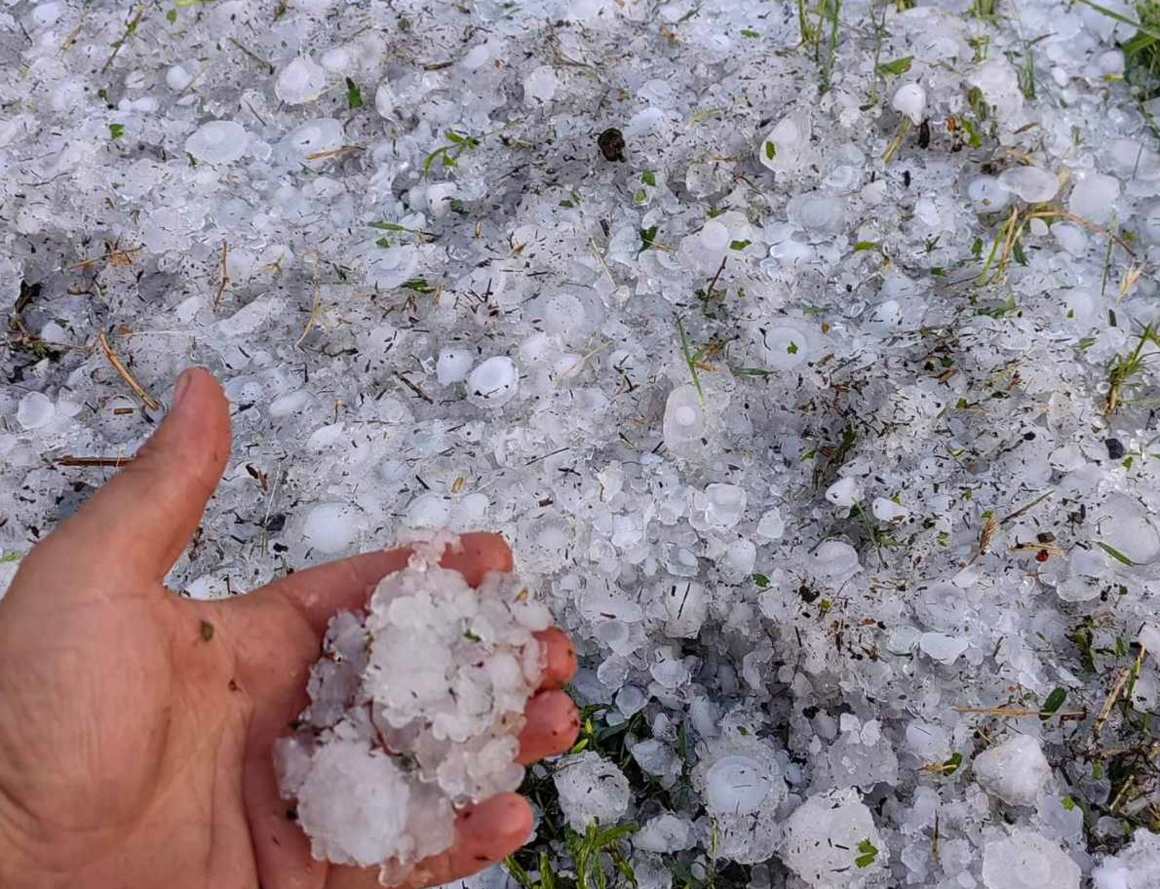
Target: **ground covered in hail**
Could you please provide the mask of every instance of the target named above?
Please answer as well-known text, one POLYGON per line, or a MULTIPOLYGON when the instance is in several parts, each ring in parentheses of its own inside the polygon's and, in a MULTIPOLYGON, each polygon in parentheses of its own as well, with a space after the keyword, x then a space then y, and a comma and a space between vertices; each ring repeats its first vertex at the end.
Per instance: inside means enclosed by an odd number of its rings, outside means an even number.
POLYGON ((9 578, 26 549, 72 511, 154 427, 178 371, 196 361, 219 375, 233 404, 234 452, 221 490, 172 581, 192 597, 231 596, 291 569, 432 529, 496 528, 511 540, 521 577, 578 644, 584 665, 572 688, 586 722, 573 756, 533 768, 523 782, 539 816, 530 849, 482 881, 540 887, 1071 889, 1140 889, 1160 881, 1158 726, 1160 434, 1155 417, 1160 315, 1153 272, 1160 249, 1160 6, 1152 0, 520 0, 7 2, 0 11, 0 277, 6 321, 0 396, 0 573, 9 578))

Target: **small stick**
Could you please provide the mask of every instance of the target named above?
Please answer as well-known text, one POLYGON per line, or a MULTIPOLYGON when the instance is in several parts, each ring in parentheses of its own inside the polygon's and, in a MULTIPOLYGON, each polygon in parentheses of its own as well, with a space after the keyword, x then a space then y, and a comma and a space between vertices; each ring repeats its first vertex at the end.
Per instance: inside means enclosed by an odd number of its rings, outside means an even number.
POLYGON ((1087 715, 1087 710, 1073 711, 1062 711, 1050 712, 1020 708, 997 707, 993 708, 961 708, 957 707, 952 710, 957 713, 985 715, 1014 718, 1029 717, 1038 717, 1083 720, 1087 715))
POLYGON ((213 302, 213 309, 216 311, 219 307, 226 289, 231 282, 228 272, 227 262, 228 256, 228 242, 223 242, 222 247, 221 264, 221 280, 213 302))
POLYGON ((294 345, 299 349, 316 324, 317 318, 321 308, 321 290, 318 278, 318 272, 317 265, 315 265, 314 274, 314 280, 315 290, 314 299, 308 320, 302 333, 294 345))
POLYGON ((341 154, 366 150, 363 146, 349 145, 334 149, 321 151, 306 155, 304 159, 308 161, 312 161, 334 157, 341 154))
POLYGON ((1002 525, 1024 514, 1051 496, 1051 492, 1046 492, 1029 503, 1004 517, 1000 520, 999 524, 1002 525))
POLYGON ((252 60, 268 69, 269 74, 273 74, 276 70, 274 65, 264 59, 232 37, 229 37, 228 40, 252 60))
POLYGON ((713 277, 710 281, 707 290, 706 299, 714 299, 714 294, 715 286, 727 263, 728 255, 727 255, 722 259, 721 263, 713 277))
POLYGON ((128 259, 131 254, 139 252, 145 248, 142 246, 125 249, 115 249, 100 256, 87 259, 79 262, 70 267, 70 271, 85 268, 93 264, 103 260, 122 259, 128 259))
POLYGON ((98 341, 106 358, 130 388, 151 410, 156 411, 161 410, 161 404, 155 400, 133 376, 113 350, 105 332, 101 331, 98 335, 98 341))
POLYGON ((65 467, 97 467, 120 468, 132 462, 135 458, 131 456, 123 457, 81 457, 66 455, 55 460, 54 465, 65 467))
POLYGON ((1115 706, 1126 690, 1130 700, 1141 665, 1146 653, 1146 648, 1142 645, 1140 651, 1132 667, 1122 669, 1108 696, 1101 708, 1093 726, 1093 736, 1098 738, 1103 726, 1109 718, 1115 706))
POLYGON ((73 30, 62 44, 60 48, 62 52, 68 50, 73 44, 83 28, 85 23, 83 17, 79 25, 73 30))
POLYGON ((603 270, 608 276, 609 280, 615 285, 615 282, 613 277, 605 262, 604 258, 595 244, 594 239, 590 237, 589 240, 589 244, 601 265, 603 270))
POLYGON ((400 373, 396 371, 395 376, 417 396, 427 403, 433 403, 433 400, 421 389, 400 373))
POLYGON ((557 382, 559 382, 584 366, 588 360, 613 343, 610 341, 605 341, 578 359, 559 375, 557 382))
POLYGON ((135 14, 126 24, 126 29, 124 35, 117 41, 113 45, 113 51, 105 63, 101 70, 102 74, 106 73, 110 68, 130 36, 134 34, 137 27, 145 11, 145 4, 143 3, 138 6, 135 14))

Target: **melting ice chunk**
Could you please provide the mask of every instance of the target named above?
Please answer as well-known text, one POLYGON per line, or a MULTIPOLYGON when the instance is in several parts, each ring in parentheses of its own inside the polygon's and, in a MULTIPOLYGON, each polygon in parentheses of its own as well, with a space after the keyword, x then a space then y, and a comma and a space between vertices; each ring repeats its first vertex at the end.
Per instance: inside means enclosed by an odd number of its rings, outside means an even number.
POLYGON ((814 572, 819 579, 832 583, 837 583, 860 571, 860 566, 857 551, 850 545, 841 541, 829 540, 818 545, 811 559, 814 572))
POLYGON ((275 94, 279 100, 291 105, 306 103, 318 98, 327 86, 327 75, 325 70, 308 56, 299 56, 286 65, 278 75, 275 85, 275 94))
POLYGON ((1133 833, 1132 843, 1116 855, 1107 857, 1091 873, 1095 889, 1148 889, 1160 885, 1160 836, 1148 830, 1138 830, 1133 833))
POLYGON ((698 393, 692 385, 684 385, 676 388, 671 392, 667 400, 663 421, 663 434, 666 447, 675 452, 688 449, 689 445, 699 445, 707 430, 707 418, 698 393))
POLYGON ((808 116, 796 112, 784 118, 775 125, 757 147, 757 157, 764 166, 771 170, 784 170, 791 169, 799 163, 809 144, 812 130, 808 116))
POLYGON ((1025 734, 1015 734, 1009 739, 985 751, 975 758, 972 768, 977 781, 987 792, 1013 805, 1030 806, 1035 804, 1039 792, 1050 778, 1051 769, 1037 740, 1025 734))
POLYGON ((793 197, 787 206, 787 214, 790 221, 810 235, 811 239, 817 241, 829 239, 845 230, 846 222, 846 206, 844 201, 835 195, 819 192, 810 192, 793 197))
POLYGON ((1032 830, 1018 828, 1008 837, 988 842, 984 847, 982 875, 986 889, 1079 889, 1081 870, 1055 842, 1032 830))
POLYGON ((885 842, 878 831, 869 808, 861 802, 857 791, 850 789, 837 789, 812 796, 794 811, 786 823, 783 856, 784 863, 808 885, 816 889, 861 886, 865 879, 883 871, 889 857, 885 842))
POLYGON ((872 502, 872 513, 877 520, 887 522, 898 522, 907 518, 910 514, 908 509, 890 499, 879 497, 872 502))
POLYGON ((326 554, 336 554, 348 549, 355 541, 359 530, 357 517, 352 506, 339 503, 323 503, 313 507, 307 515, 303 531, 311 546, 326 554))
POLYGON ((741 755, 730 755, 717 760, 708 770, 705 775, 707 805, 710 811, 719 814, 746 815, 757 811, 771 791, 772 777, 762 763, 752 757, 741 755))
POLYGON ((770 365, 778 370, 789 370, 799 366, 808 360, 810 351, 805 337, 802 331, 789 327, 774 327, 766 330, 763 337, 770 365))
POLYGON ((900 113, 906 116, 915 125, 920 125, 925 115, 927 100, 926 90, 920 85, 916 83, 911 83, 900 86, 893 96, 892 107, 900 113))
POLYGON ((572 829, 583 833, 589 824, 598 821, 603 827, 615 823, 627 810, 630 798, 630 790, 628 780, 616 764, 591 751, 563 757, 558 763, 553 778, 559 797, 559 805, 572 829))
POLYGON ((720 528, 730 528, 737 524, 744 514, 747 498, 745 490, 739 486, 728 484, 710 484, 705 490, 706 519, 710 525, 720 528))
POLYGON ((1124 494, 1115 494, 1109 497, 1096 521, 1100 541, 1110 545, 1132 562, 1138 564, 1149 564, 1160 558, 1160 534, 1140 504, 1124 494))
POLYGON ((438 356, 436 366, 437 379, 440 385, 449 385, 466 380, 471 370, 473 359, 470 350, 459 348, 446 348, 441 350, 438 356))
POLYGON ((529 105, 535 105, 549 102, 555 96, 559 83, 553 68, 545 65, 536 68, 523 80, 525 103, 529 105))
POLYGON ((997 178, 985 175, 973 177, 967 185, 967 195, 977 212, 984 213, 995 212, 1004 208, 1010 202, 1011 192, 997 178))
POLYGON ((321 748, 314 757, 304 782, 297 792, 299 821, 311 839, 312 852, 315 858, 367 867, 380 864, 396 853, 404 827, 410 792, 403 772, 387 754, 358 741, 337 741, 321 748))
POLYGON ((511 358, 504 356, 495 356, 484 361, 471 371, 467 379, 467 388, 470 399, 477 403, 491 407, 498 407, 508 403, 517 393, 518 379, 515 365, 511 358))
POLYGON ((226 120, 208 121, 200 127, 186 140, 185 147, 186 151, 199 161, 212 164, 221 164, 230 163, 239 159, 245 154, 250 139, 243 126, 234 121, 226 120))
POLYGON ((1075 185, 1069 199, 1069 212, 1100 225, 1109 222, 1115 213, 1120 191, 1119 180, 1107 175, 1089 172, 1075 185))
POLYGON ((861 499, 861 493, 856 479, 848 476, 833 483, 825 492, 825 498, 836 507, 848 509, 861 499))
POLYGON ((688 822, 673 814, 666 811, 648 821, 632 838, 632 843, 637 849, 662 854, 680 851, 690 848, 693 844, 693 840, 688 822))
POLYGON ((1030 166, 1018 166, 1003 171, 999 176, 999 183, 1027 203, 1042 203, 1052 200, 1058 191, 1059 183, 1055 175, 1038 167, 1030 166))
POLYGON ((56 412, 56 407, 51 399, 39 392, 30 392, 21 399, 17 408, 17 420, 25 430, 30 430, 42 428, 51 422, 56 412))
POLYGON ((920 649, 932 659, 943 664, 951 664, 970 647, 968 640, 943 633, 928 632, 923 634, 919 641, 920 649))

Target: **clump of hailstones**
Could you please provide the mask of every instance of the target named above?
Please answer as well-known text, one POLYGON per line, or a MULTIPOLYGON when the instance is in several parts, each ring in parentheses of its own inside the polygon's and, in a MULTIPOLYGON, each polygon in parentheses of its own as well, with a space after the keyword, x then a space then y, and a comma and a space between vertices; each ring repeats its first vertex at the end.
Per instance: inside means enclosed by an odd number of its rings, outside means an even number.
POLYGON ((550 613, 510 574, 492 574, 475 590, 456 572, 438 566, 445 541, 417 546, 407 568, 384 579, 370 596, 365 613, 340 612, 330 621, 322 658, 313 666, 307 688, 311 703, 301 715, 296 734, 279 742, 275 760, 283 797, 297 799, 298 820, 311 840, 313 857, 342 865, 381 866, 380 879, 385 885, 403 879, 417 861, 448 849, 453 841, 456 810, 470 803, 519 788, 524 770, 516 761, 525 704, 538 685, 544 654, 533 634, 550 626, 550 613))

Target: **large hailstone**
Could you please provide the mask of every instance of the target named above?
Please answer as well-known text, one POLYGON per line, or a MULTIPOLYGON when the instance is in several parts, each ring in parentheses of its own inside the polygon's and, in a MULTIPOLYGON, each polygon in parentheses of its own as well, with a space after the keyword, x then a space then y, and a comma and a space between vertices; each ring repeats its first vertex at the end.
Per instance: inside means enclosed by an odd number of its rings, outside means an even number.
POLYGON ((972 768, 977 782, 989 793, 1013 805, 1030 806, 1035 804, 1039 793, 1051 776, 1051 768, 1042 751, 1038 741, 1028 735, 1016 734, 1009 739, 989 749, 975 758, 972 768))
POLYGON ((1095 889, 1150 889, 1160 885, 1160 836, 1147 830, 1136 830, 1130 845, 1115 856, 1109 856, 1093 869, 1091 875, 1095 889))
POLYGON ((558 794, 559 805, 573 830, 583 833, 590 824, 610 825, 619 820, 627 811, 631 796, 629 781, 617 765, 592 751, 563 757, 558 763, 553 778, 558 794))
POLYGON ((927 92, 920 84, 912 83, 903 85, 896 90, 892 100, 892 107, 905 116, 916 126, 920 124, 925 116, 927 101, 927 92))
POLYGON ((303 104, 317 99, 327 87, 327 72, 308 56, 299 56, 287 64, 278 75, 275 85, 275 94, 279 100, 291 105, 303 104))
POLYGON ((491 407, 498 407, 504 405, 516 395, 518 388, 518 375, 515 363, 507 356, 495 356, 484 361, 474 368, 467 378, 468 399, 478 404, 491 407))
POLYGON ((1117 493, 1110 496, 1097 513, 1095 524, 1099 540, 1113 547, 1133 563, 1139 565, 1153 563, 1160 559, 1160 534, 1147 511, 1134 499, 1126 495, 1117 493))
POLYGON ((786 823, 782 854, 783 862, 813 889, 859 889, 867 879, 885 870, 889 855, 886 843, 878 832, 869 808, 861 802, 858 792, 852 789, 837 789, 811 797, 795 810, 786 823))
POLYGON ((775 812, 788 795, 781 767, 769 745, 752 736, 734 732, 726 737, 708 742, 699 752, 699 762, 692 776, 694 788, 700 793, 717 832, 715 856, 749 864, 767 860, 773 853, 780 835, 775 812))
POLYGON ((298 817, 317 859, 365 867, 380 865, 383 882, 401 880, 416 861, 447 850, 453 841, 456 808, 519 787, 524 772, 516 760, 524 706, 538 684, 544 655, 533 634, 550 626, 550 613, 510 574, 491 574, 478 589, 472 589, 458 572, 440 568, 443 543, 419 545, 407 568, 382 580, 370 598, 366 613, 335 615, 326 634, 322 658, 313 666, 307 688, 311 703, 299 718, 297 734, 277 742, 276 763, 282 796, 297 799, 298 817))
POLYGON ((1081 870, 1057 843, 1029 829, 1017 829, 1011 836, 989 842, 984 847, 982 873, 984 885, 989 889, 1079 889, 1081 870))
POLYGON ((798 168, 808 155, 812 129, 809 117, 804 112, 794 112, 779 120, 758 144, 756 154, 760 163, 772 171, 788 171, 798 168))
POLYGON ((668 396, 663 421, 663 435, 666 447, 669 451, 678 453, 697 449, 703 445, 703 441, 708 431, 708 420, 704 405, 694 386, 688 384, 676 387, 668 396))
POLYGON ((245 154, 249 141, 248 134, 242 125, 230 120, 214 120, 204 124, 187 138, 184 149, 198 161, 213 164, 221 164, 230 163, 239 159, 245 154))

